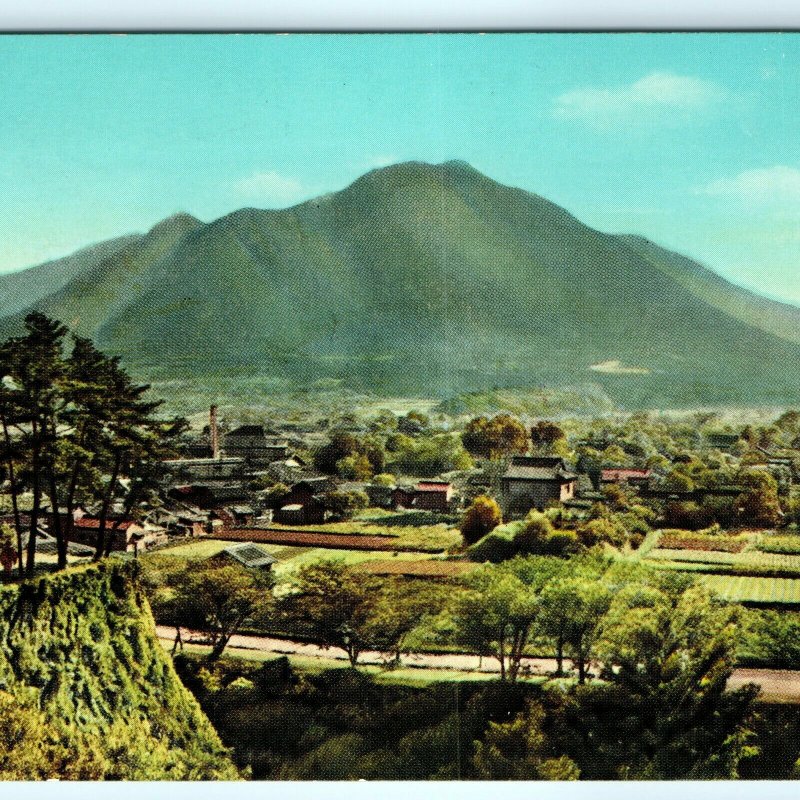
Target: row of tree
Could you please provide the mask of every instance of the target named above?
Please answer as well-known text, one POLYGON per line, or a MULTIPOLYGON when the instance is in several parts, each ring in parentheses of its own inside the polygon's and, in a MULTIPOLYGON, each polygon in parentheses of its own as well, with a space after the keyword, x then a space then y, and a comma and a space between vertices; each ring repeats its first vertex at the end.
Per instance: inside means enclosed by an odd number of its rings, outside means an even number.
POLYGON ((148 386, 135 384, 116 358, 101 353, 88 338, 68 337, 66 327, 38 312, 25 318, 25 333, 0 344, 0 460, 9 490, 19 572, 34 573, 37 531, 45 521, 57 542, 58 568, 66 566, 71 520, 79 505, 96 506, 99 519, 96 542, 96 558, 109 554, 114 532, 124 518, 135 516, 147 501, 154 500, 163 458, 170 454, 170 442, 186 428, 183 419, 163 419, 159 414, 160 403, 147 399, 148 386), (111 514, 117 503, 123 506, 121 514, 111 514))
MULTIPOLYGON (((212 660, 216 660, 244 621, 298 631, 324 646, 343 649, 353 667, 366 649, 382 651, 396 660, 414 643, 413 635, 423 624, 428 635, 498 661, 501 680, 515 682, 523 673, 530 646, 555 655, 557 676, 564 674, 565 659, 573 663, 580 685, 586 681, 594 664, 604 664, 603 677, 624 675, 631 680, 659 680, 678 656, 684 667, 695 659, 704 660, 706 670, 729 670, 733 663, 736 608, 719 602, 685 576, 634 565, 610 564, 605 556, 590 554, 566 560, 537 556, 517 557, 498 565, 480 566, 455 586, 403 580, 381 580, 334 561, 316 561, 297 571, 290 591, 278 602, 272 597, 270 578, 235 566, 191 565, 164 581, 170 585, 166 607, 153 602, 157 612, 183 624, 201 626, 212 637, 212 660)), ((165 582, 151 576, 152 587, 165 582)))

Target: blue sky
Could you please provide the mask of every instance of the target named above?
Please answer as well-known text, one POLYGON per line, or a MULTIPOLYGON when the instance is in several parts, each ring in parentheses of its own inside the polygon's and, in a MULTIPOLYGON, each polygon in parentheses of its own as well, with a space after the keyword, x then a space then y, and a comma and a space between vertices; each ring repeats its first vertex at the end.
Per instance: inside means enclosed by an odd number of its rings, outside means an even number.
POLYGON ((0 273, 23 268, 115 235, 145 230, 172 213, 185 210, 207 221, 243 206, 278 208, 345 186, 370 168, 398 161, 463 159, 494 179, 544 195, 601 231, 638 233, 694 257, 735 282, 800 305, 800 36, 782 34, 313 35, 0 37, 0 273))

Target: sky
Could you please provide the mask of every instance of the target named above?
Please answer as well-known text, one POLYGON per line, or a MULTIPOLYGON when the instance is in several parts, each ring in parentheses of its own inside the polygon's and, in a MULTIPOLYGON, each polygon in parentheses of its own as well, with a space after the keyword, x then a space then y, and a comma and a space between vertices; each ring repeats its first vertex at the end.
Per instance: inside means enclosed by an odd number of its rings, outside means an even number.
POLYGON ((599 231, 638 234, 697 259, 733 282, 800 306, 800 34, 492 34, 242 35, 68 35, 0 37, 0 273, 15 271, 115 236, 144 231, 171 214, 184 210, 207 222, 241 207, 280 208, 342 188, 370 169, 405 160, 465 160, 493 179, 545 196, 599 231))

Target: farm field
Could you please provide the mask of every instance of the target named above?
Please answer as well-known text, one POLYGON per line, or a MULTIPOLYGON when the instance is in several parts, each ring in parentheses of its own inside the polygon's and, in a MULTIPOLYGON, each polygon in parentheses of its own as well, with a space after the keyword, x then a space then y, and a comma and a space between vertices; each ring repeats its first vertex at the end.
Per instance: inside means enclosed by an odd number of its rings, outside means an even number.
POLYGON ((715 565, 732 565, 740 568, 773 569, 797 572, 800 577, 800 556, 788 554, 753 551, 747 551, 740 553, 731 553, 719 551, 701 551, 660 548, 651 552, 646 558, 653 560, 660 560, 715 565))
POLYGON ((773 604, 800 605, 800 579, 744 576, 712 575, 705 575, 702 579, 705 584, 722 598, 732 602, 763 604, 773 604))
POLYGON ((737 536, 721 535, 711 535, 686 531, 669 530, 660 532, 658 547, 666 549, 736 553, 742 552, 752 539, 752 534, 741 534, 737 536))
MULTIPOLYGON (((279 560, 273 567, 273 573, 280 579, 287 578, 303 565, 320 560, 335 560, 350 565, 379 560, 383 563, 409 561, 420 563, 434 556, 412 552, 399 552, 389 560, 385 551, 354 550, 287 546, 276 544, 261 544, 261 546, 279 560)), ((211 539, 200 539, 172 547, 166 547, 156 552, 160 555, 165 555, 189 559, 205 559, 216 555, 231 544, 229 540, 211 539)))
MULTIPOLYGON (((317 529, 306 531, 251 528, 236 528, 215 533, 215 538, 235 542, 248 541, 267 544, 335 549, 396 551, 413 549, 401 545, 397 539, 380 535, 373 536, 349 534, 339 534, 322 532, 317 529)), ((437 547, 432 552, 439 552, 437 547)))
POLYGON ((404 512, 396 513, 372 509, 350 521, 324 523, 311 526, 293 526, 277 524, 270 526, 272 530, 302 533, 313 532, 354 536, 384 536, 391 537, 397 541, 393 546, 408 549, 435 550, 443 551, 459 543, 461 539, 460 534, 456 526, 441 515, 416 512, 404 512))
MULTIPOLYGON (((661 568, 696 573, 708 572, 731 582, 736 577, 745 577, 760 580, 793 580, 796 575, 800 580, 800 537, 750 531, 734 535, 725 535, 667 530, 653 533, 646 543, 650 545, 639 556, 646 561, 661 568)), ((743 584, 730 585, 717 582, 723 589, 720 594, 735 601, 742 597, 744 602, 794 602, 794 600, 766 599, 761 598, 762 591, 771 596, 772 590, 756 589, 757 585, 743 584)), ((781 590, 775 589, 777 599, 784 596, 781 590)))
POLYGON ((767 553, 775 553, 800 555, 800 536, 763 535, 755 544, 755 549, 767 553))

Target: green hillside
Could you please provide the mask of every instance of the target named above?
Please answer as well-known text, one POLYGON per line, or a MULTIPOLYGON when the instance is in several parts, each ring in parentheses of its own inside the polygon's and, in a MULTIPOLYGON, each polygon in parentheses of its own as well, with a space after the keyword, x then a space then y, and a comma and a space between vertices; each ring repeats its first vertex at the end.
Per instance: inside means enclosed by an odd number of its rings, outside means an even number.
POLYGON ((730 285, 692 262, 631 237, 600 234, 541 197, 496 183, 460 161, 436 165, 412 162, 373 171, 343 190, 283 211, 242 210, 205 225, 187 216, 173 217, 34 305, 94 337, 102 348, 120 354, 140 377, 230 392, 231 381, 255 381, 277 393, 334 379, 350 390, 388 395, 423 395, 440 398, 504 388, 592 386, 625 407, 781 403, 800 400, 800 310, 768 301, 730 285))
POLYGON ((83 249, 69 256, 55 260, 18 272, 0 275, 0 316, 15 314, 61 289, 74 278, 85 272, 89 271, 106 259, 116 256, 124 248, 135 243, 140 237, 134 235, 110 240, 83 249))
POLYGON ((661 247, 641 237, 629 236, 623 238, 629 246, 663 272, 712 306, 752 326, 800 344, 800 308, 763 297, 728 282, 715 273, 689 258, 661 247))
POLYGON ((41 777, 156 780, 232 779, 238 776, 217 735, 192 695, 180 683, 170 659, 158 642, 150 610, 128 567, 111 563, 66 571, 13 587, 0 588, 0 731, 22 727, 27 733, 2 740, 0 777, 30 779, 41 777), (37 726, 24 728, 24 721, 35 717, 37 726), (21 704, 24 713, 15 715, 21 704))

